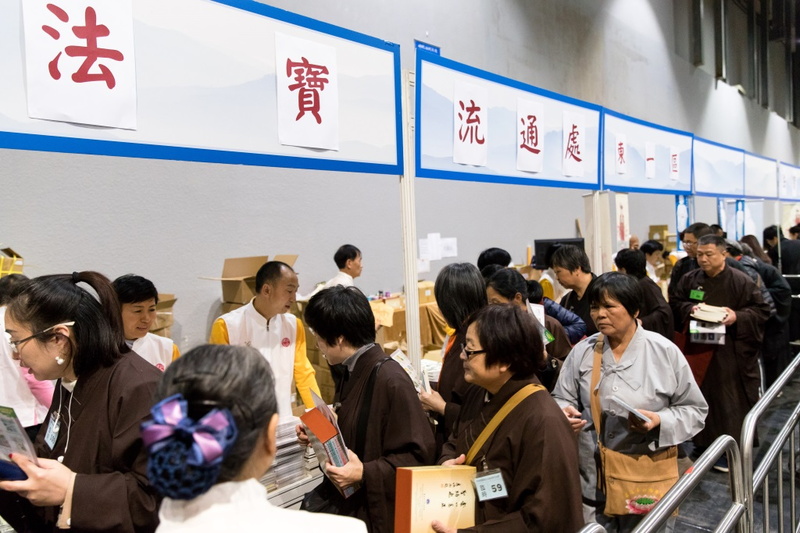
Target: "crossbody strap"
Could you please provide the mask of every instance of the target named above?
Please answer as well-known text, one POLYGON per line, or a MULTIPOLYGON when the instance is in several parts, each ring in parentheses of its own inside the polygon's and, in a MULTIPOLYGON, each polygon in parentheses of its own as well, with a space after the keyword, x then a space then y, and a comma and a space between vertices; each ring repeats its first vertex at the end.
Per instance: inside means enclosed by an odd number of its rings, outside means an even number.
POLYGON ((528 384, 514 394, 492 418, 481 432, 476 440, 470 448, 466 456, 466 464, 471 464, 485 443, 509 413, 526 398, 534 393, 544 389, 543 385, 528 384))
POLYGON ((360 409, 357 424, 356 439, 354 453, 364 462, 364 452, 368 419, 371 408, 374 387, 377 375, 381 367, 386 361, 391 359, 387 357, 376 363, 372 370, 365 387, 363 402, 360 409))
POLYGON ((590 401, 592 418, 599 442, 601 433, 601 410, 598 385, 602 366, 602 357, 604 338, 603 334, 599 334, 594 349, 594 357, 591 382, 590 387, 590 401))

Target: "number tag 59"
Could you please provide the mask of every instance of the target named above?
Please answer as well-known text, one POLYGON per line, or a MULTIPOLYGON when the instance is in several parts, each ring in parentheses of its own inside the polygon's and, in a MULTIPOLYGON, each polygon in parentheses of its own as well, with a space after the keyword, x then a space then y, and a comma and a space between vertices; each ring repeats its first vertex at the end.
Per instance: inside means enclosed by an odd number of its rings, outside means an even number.
POLYGON ((483 501, 506 497, 508 496, 505 483, 501 471, 497 468, 478 473, 473 481, 479 501, 483 501))

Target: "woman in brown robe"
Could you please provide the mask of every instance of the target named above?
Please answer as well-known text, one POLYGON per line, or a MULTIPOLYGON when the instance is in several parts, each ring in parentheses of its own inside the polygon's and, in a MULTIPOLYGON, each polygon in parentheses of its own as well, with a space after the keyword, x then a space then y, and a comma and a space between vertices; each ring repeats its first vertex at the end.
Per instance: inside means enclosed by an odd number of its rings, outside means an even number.
POLYGON ((146 478, 146 455, 139 432, 140 424, 149 417, 149 409, 161 372, 130 350, 125 343, 116 295, 109 281, 95 271, 36 278, 7 308, 6 325, 15 357, 38 380, 58 380, 51 408, 34 444, 39 466, 25 457, 14 455, 13 460, 29 476, 25 481, 0 481, 0 514, 19 532, 47 532, 68 526, 73 531, 150 532, 156 530, 159 499, 146 478))
MULTIPOLYGON (((467 463, 466 455, 475 456, 469 463, 477 467, 480 473, 498 469, 508 496, 477 502, 475 526, 465 531, 540 532, 577 532, 583 525, 580 482, 578 473, 577 444, 569 424, 554 401, 536 378, 535 371, 543 356, 543 345, 532 316, 515 305, 493 305, 485 308, 468 321, 465 344, 461 354, 466 381, 480 387, 484 393, 471 398, 482 405, 481 411, 472 421, 465 424, 458 423, 455 432, 444 448, 440 462, 446 465, 467 463), (523 389, 532 392, 517 405, 478 449, 471 449, 482 430, 509 399, 523 389)), ((439 533, 456 531, 435 520, 431 526, 439 533)))
POLYGON ((461 346, 465 341, 466 328, 463 323, 471 314, 486 306, 487 302, 484 278, 475 266, 469 263, 454 263, 444 267, 437 276, 434 288, 437 303, 449 327, 455 331, 445 340, 442 366, 436 390, 429 393, 422 391, 419 396, 423 409, 432 413, 436 421, 436 456, 440 454, 442 445, 447 441, 459 416, 465 421, 471 419, 478 411, 461 413, 465 398, 469 395, 469 390, 476 387, 464 381, 463 367, 460 358, 461 346))
MULTIPOLYGON (((343 378, 336 384, 335 401, 341 434, 348 449, 348 462, 340 467, 327 464, 324 482, 308 495, 302 509, 329 512, 335 509, 337 513, 358 518, 366 522, 369 532, 392 532, 394 526, 395 468, 403 466, 418 466, 432 464, 434 460, 434 436, 410 378, 398 363, 386 356, 381 347, 375 344, 374 317, 368 300, 357 288, 337 286, 321 291, 311 298, 304 314, 307 324, 314 332, 319 349, 330 365, 344 365, 343 378), (356 492, 347 499, 343 498, 338 490, 356 486, 356 492), (312 508, 308 503, 326 500, 332 506, 312 508)), ((303 445, 309 442, 303 426, 297 426, 298 438, 303 445)))

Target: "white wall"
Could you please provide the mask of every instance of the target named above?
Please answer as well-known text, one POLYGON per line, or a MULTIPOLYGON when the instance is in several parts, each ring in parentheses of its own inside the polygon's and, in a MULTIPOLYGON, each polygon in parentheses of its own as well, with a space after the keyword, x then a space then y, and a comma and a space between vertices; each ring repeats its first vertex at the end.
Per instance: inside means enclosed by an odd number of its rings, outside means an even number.
MULTIPOLYGON (((354 243, 364 251, 364 275, 356 283, 367 292, 401 289, 403 282, 399 189, 397 177, 0 150, 0 210, 3 230, 0 241, 26 255, 29 275, 97 268, 111 277, 130 272, 150 277, 162 292, 177 293, 175 338, 184 350, 203 341, 218 308, 219 286, 197 278, 220 273, 223 257, 283 253, 300 253, 297 265, 303 293, 335 272, 331 254, 344 242, 354 243)), ((692 131, 702 137, 797 163, 800 143, 797 130, 714 79, 705 68, 697 69, 673 51, 685 43, 676 42, 673 17, 679 6, 662 0, 459 0, 421 1, 351 0, 347 2, 278 0, 269 4, 401 44, 403 68, 414 69, 414 38, 440 46, 445 57, 667 126, 692 131)), ((575 236, 575 218, 583 219, 582 191, 420 179, 416 182, 418 235, 434 232, 459 239, 459 261, 474 261, 481 250, 491 245, 507 248, 516 262, 524 261, 525 249, 535 238, 575 236)), ((630 207, 633 231, 643 237, 648 225, 668 223, 674 231, 673 197, 631 194, 630 207)), ((427 279, 433 279, 445 262, 435 262, 427 279)))

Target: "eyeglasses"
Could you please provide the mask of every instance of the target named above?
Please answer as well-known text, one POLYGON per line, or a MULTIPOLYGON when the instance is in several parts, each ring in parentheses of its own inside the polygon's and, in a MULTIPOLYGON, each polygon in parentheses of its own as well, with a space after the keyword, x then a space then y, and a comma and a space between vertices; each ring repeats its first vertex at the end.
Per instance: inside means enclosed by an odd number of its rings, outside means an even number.
POLYGON ((473 357, 473 356, 486 353, 486 350, 469 350, 465 347, 467 346, 463 344, 461 346, 462 353, 466 355, 468 361, 469 360, 473 357))
POLYGON ((698 245, 698 242, 696 241, 692 242, 686 241, 682 241, 683 246, 686 247, 694 247, 698 245))
POLYGON ((20 345, 32 339, 40 336, 49 332, 57 327, 61 326, 70 327, 74 326, 75 322, 74 321, 68 322, 56 324, 41 331, 23 339, 15 341, 10 340, 10 335, 8 341, 12 348, 15 353, 19 353, 20 345))

